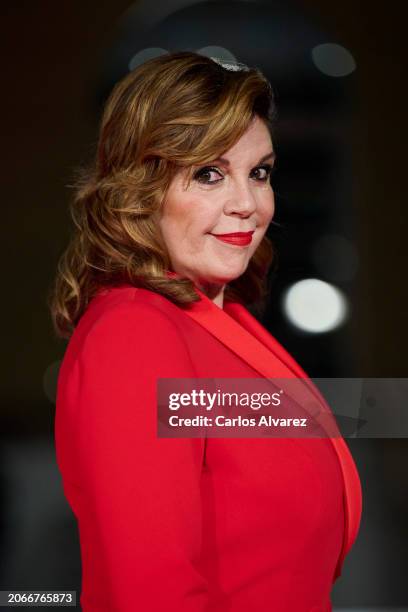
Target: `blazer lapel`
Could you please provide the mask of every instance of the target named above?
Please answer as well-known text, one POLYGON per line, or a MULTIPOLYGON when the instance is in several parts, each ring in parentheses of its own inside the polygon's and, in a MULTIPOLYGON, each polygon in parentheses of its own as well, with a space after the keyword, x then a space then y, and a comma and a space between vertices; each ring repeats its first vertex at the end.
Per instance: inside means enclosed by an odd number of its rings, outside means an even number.
MULTIPOLYGON (((294 379, 298 379, 300 396, 304 398, 305 384, 318 402, 326 416, 331 415, 332 423, 336 422, 324 398, 305 372, 269 332, 239 303, 226 301, 222 310, 201 291, 196 289, 202 300, 191 303, 184 312, 217 338, 265 378, 292 378, 291 385, 297 385, 294 379)), ((343 475, 345 495, 345 535, 341 552, 334 576, 334 580, 340 575, 344 559, 356 539, 362 513, 362 496, 360 479, 353 459, 347 445, 335 426, 331 424, 330 431, 337 431, 334 436, 328 436, 337 454, 343 475)))

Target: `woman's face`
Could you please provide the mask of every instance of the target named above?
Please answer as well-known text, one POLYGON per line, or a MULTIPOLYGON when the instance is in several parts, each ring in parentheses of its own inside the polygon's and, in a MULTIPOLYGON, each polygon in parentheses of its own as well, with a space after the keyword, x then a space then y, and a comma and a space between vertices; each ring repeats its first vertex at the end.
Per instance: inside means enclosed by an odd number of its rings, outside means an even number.
POLYGON ((169 187, 161 213, 159 223, 170 257, 173 271, 189 278, 197 285, 203 287, 209 284, 224 285, 244 273, 253 254, 260 243, 273 216, 275 207, 273 190, 269 180, 269 176, 274 160, 273 146, 268 128, 257 116, 241 139, 220 158, 196 169, 189 187, 185 187, 185 170, 180 171, 173 179, 169 187), (237 233, 246 233, 236 238, 227 236, 225 241, 215 235, 237 233))

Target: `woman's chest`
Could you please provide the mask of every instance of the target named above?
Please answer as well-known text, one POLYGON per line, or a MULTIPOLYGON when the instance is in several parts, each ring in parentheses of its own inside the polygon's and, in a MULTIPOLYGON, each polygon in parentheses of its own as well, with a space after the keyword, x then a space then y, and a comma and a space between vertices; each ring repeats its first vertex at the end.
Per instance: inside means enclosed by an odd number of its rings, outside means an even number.
MULTIPOLYGON (((242 526, 242 520, 247 520, 252 530, 256 529, 254 517, 258 519, 259 529, 263 528, 263 522, 273 520, 275 529, 296 532, 315 533, 338 527, 340 517, 343 526, 343 497, 344 483, 338 456, 329 438, 281 437, 234 437, 234 428, 225 428, 225 438, 209 437, 206 441, 204 483, 214 494, 213 503, 218 505, 217 521, 225 523, 225 529, 234 531, 234 522, 242 526), (224 517, 221 508, 229 508, 224 517)), ((216 380, 218 389, 223 379, 228 379, 229 389, 235 377, 238 389, 243 390, 244 379, 248 379, 248 389, 254 391, 255 382, 250 379, 263 379, 262 375, 254 369, 244 360, 207 332, 196 326, 191 329, 197 335, 191 338, 190 347, 200 347, 191 353, 197 377, 216 380)), ((298 416, 309 416, 302 409, 298 416)), ((255 410, 252 416, 259 415, 255 410)), ((273 408, 271 415, 276 416, 273 408)))

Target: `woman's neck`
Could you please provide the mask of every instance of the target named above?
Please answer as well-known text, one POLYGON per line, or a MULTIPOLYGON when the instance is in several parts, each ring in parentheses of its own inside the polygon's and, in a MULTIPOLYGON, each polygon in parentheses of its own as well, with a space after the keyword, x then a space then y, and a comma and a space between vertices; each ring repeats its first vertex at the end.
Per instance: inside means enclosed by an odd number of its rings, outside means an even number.
MULTIPOLYGON (((225 284, 211 283, 201 279, 195 279, 190 276, 190 280, 192 280, 196 287, 201 291, 211 300, 218 306, 223 310, 224 294, 225 284)), ((179 277, 180 273, 176 272, 173 270, 167 270, 167 276, 172 277, 179 277)))
POLYGON ((217 284, 207 283, 201 281, 195 285, 211 300, 219 307, 223 310, 225 284, 221 285, 217 284))

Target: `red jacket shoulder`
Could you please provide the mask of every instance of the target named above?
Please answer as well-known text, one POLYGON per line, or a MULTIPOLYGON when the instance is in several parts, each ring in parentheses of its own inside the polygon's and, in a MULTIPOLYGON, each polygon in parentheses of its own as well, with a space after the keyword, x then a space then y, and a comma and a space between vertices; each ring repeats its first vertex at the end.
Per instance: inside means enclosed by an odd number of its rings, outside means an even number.
POLYGON ((97 328, 101 331, 107 332, 125 327, 130 332, 134 329, 141 333, 145 332, 151 323, 169 329, 174 326, 173 322, 183 316, 178 307, 163 296, 148 290, 125 286, 109 289, 98 294, 91 300, 78 325, 78 330, 87 333, 97 328))
POLYGON ((123 352, 130 356, 137 354, 140 360, 142 354, 153 357, 159 355, 161 360, 166 357, 171 358, 177 357, 184 360, 189 356, 188 339, 183 328, 187 317, 177 306, 162 296, 151 291, 127 286, 115 288, 99 293, 92 299, 80 320, 69 343, 65 357, 70 361, 69 355, 74 358, 79 354, 90 350, 94 355, 98 352, 114 355, 123 352))

